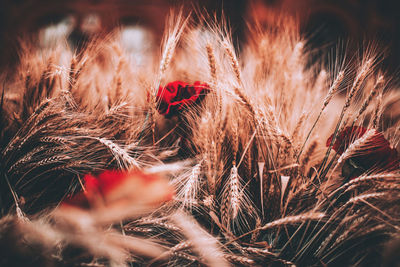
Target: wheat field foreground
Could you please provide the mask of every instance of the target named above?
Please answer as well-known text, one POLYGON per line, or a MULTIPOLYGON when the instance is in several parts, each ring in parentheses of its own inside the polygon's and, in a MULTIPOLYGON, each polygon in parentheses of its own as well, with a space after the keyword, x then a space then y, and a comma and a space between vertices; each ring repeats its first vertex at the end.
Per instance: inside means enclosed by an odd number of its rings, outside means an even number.
POLYGON ((327 64, 318 60, 311 63, 306 41, 300 36, 297 24, 287 17, 279 18, 273 28, 249 27, 248 40, 239 51, 235 50, 226 25, 206 18, 198 22, 177 12, 169 17, 161 46, 152 48, 138 61, 124 48, 119 31, 93 40, 81 50, 73 51, 62 39, 52 46, 38 46, 23 42, 19 69, 12 75, 3 75, 0 108, 0 200, 2 215, 0 222, 0 266, 9 266, 341 266, 394 266, 399 257, 394 251, 400 247, 400 176, 399 167, 400 95, 393 78, 378 69, 382 54, 371 44, 359 56, 340 53, 327 64))

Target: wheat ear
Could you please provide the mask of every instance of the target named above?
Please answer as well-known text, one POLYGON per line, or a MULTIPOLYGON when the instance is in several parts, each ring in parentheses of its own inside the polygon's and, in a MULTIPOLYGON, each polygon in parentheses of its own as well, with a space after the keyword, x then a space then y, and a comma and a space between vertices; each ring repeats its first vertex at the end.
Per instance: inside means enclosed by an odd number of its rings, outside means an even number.
POLYGON ((367 108, 373 98, 381 87, 384 81, 383 76, 379 76, 375 84, 368 97, 363 103, 358 112, 353 122, 353 126, 356 123, 362 114, 367 108))
POLYGON ((321 109, 317 118, 314 122, 313 125, 310 130, 297 156, 297 162, 298 162, 301 155, 305 146, 317 124, 325 109, 330 102, 333 96, 337 91, 344 78, 344 71, 341 71, 336 77, 327 94, 323 102, 322 108, 321 109))

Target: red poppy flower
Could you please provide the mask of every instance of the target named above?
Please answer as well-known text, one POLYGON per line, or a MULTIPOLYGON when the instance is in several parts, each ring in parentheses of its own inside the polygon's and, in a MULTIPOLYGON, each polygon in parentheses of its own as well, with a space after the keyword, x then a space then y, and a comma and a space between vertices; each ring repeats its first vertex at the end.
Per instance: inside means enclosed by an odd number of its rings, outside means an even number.
POLYGON ((129 202, 138 204, 149 203, 164 201, 171 199, 173 190, 169 187, 167 181, 156 176, 137 171, 128 172, 112 170, 108 170, 101 173, 96 177, 89 174, 84 176, 83 180, 84 184, 84 191, 73 196, 65 200, 64 204, 81 207, 82 208, 91 208, 95 206, 111 205, 121 201, 129 202))
MULTIPOLYGON (((335 141, 332 147, 337 153, 341 155, 354 141, 364 135, 367 130, 366 128, 359 126, 355 126, 353 127, 347 127, 342 131, 337 134, 335 141)), ((333 138, 333 133, 328 139, 326 145, 328 147, 330 146, 333 138)))
POLYGON ((178 81, 173 82, 169 83, 164 87, 160 86, 157 95, 156 99, 158 103, 158 110, 160 114, 164 115, 168 118, 179 114, 183 110, 189 106, 200 103, 201 101, 209 91, 209 87, 206 83, 196 82, 192 85, 184 82, 178 81))
MULTIPOLYGON (((368 170, 372 169, 393 170, 399 167, 399 158, 397 150, 391 147, 389 142, 385 138, 382 133, 375 131, 371 137, 366 141, 365 145, 359 148, 356 155, 348 159, 344 164, 342 171, 343 175, 351 179, 356 177, 368 170)), ((340 155, 357 139, 361 137, 367 132, 366 128, 358 126, 344 128, 344 131, 339 132, 334 143, 333 143, 332 148, 340 155)), ((327 140, 327 146, 331 146, 333 135, 327 140)))

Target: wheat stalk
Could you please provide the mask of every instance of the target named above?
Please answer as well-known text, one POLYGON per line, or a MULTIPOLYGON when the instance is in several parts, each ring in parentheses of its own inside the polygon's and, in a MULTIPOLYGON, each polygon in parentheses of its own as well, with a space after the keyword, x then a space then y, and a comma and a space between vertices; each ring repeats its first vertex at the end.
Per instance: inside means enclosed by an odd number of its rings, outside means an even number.
POLYGON ((297 156, 297 161, 298 161, 305 146, 310 137, 325 109, 331 100, 333 96, 337 91, 340 85, 344 78, 344 71, 341 71, 336 77, 327 94, 323 102, 322 108, 321 109, 308 134, 297 156))
POLYGON ((353 122, 353 126, 355 124, 366 109, 375 95, 382 85, 384 81, 383 76, 379 76, 376 82, 367 99, 366 98, 359 110, 353 122))
POLYGON ((207 43, 206 47, 208 58, 209 65, 211 78, 212 80, 212 82, 215 86, 217 79, 217 66, 213 48, 211 44, 212 43, 207 43))

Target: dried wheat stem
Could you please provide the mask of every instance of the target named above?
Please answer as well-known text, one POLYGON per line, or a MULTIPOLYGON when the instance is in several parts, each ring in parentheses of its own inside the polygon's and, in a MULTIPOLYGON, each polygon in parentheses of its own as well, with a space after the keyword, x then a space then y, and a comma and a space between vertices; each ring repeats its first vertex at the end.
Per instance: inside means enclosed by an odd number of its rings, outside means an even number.
POLYGON ((279 255, 276 253, 272 252, 267 249, 263 248, 249 247, 244 248, 246 252, 247 252, 258 255, 266 255, 274 257, 276 257, 279 255))
POLYGON ((284 144, 284 148, 283 153, 284 156, 288 154, 290 150, 290 149, 294 149, 293 144, 293 143, 289 137, 283 133, 281 132, 279 135, 279 137, 283 140, 284 144))
POLYGON ((73 56, 71 63, 70 69, 69 76, 70 81, 68 89, 69 92, 72 92, 73 89, 75 89, 76 84, 82 72, 86 65, 88 60, 85 58, 84 58, 79 61, 76 58, 76 56, 73 56), (79 63, 79 67, 78 65, 79 63))
MULTIPOLYGON (((224 120, 227 118, 227 114, 223 114, 222 107, 223 102, 221 90, 222 89, 216 88, 217 82, 217 67, 216 60, 213 47, 212 47, 211 43, 207 43, 206 47, 208 58, 209 65, 212 85, 215 89, 215 93, 218 101, 218 107, 217 112, 219 113, 218 116, 220 118, 225 117, 224 120)), ((221 123, 221 119, 219 122, 221 123)))
POLYGON ((216 179, 215 175, 216 171, 216 163, 218 159, 216 144, 214 140, 212 140, 212 135, 210 126, 211 120, 211 114, 207 112, 207 113, 202 116, 199 127, 200 131, 199 132, 199 136, 200 144, 203 156, 203 162, 205 163, 206 171, 206 176, 208 189, 210 194, 215 195, 216 183, 216 179))
POLYGON ((123 229, 127 232, 131 232, 142 233, 148 234, 154 231, 154 230, 150 228, 134 227, 128 227, 130 228, 125 228, 123 229))
POLYGON ((339 164, 344 160, 345 160, 354 155, 359 149, 361 147, 376 133, 375 129, 370 129, 372 130, 368 130, 364 135, 353 142, 345 151, 339 158, 337 162, 339 164))
POLYGON ((292 133, 292 140, 294 140, 297 144, 296 140, 297 138, 300 134, 300 130, 302 127, 305 120, 307 116, 307 112, 303 112, 298 121, 296 124, 296 125, 292 133))
POLYGON ((368 140, 377 132, 373 129, 367 131, 364 135, 356 140, 350 145, 349 146, 339 158, 337 162, 332 170, 330 175, 328 179, 329 180, 340 164, 345 160, 351 157, 356 154, 359 149, 368 142, 368 140))
POLYGON ((333 96, 337 91, 344 78, 344 71, 342 71, 338 73, 338 74, 330 88, 324 100, 323 105, 316 120, 314 122, 297 156, 297 162, 298 162, 302 152, 303 152, 305 146, 322 115, 325 109, 331 100, 333 96))
POLYGON ((299 164, 295 163, 293 164, 287 165, 279 168, 275 168, 271 170, 269 170, 266 172, 272 174, 274 173, 278 173, 286 170, 293 169, 300 166, 299 164))
POLYGON ((40 138, 39 137, 39 142, 48 143, 52 143, 62 145, 62 144, 66 144, 68 142, 66 138, 57 136, 44 136, 40 138))
POLYGON ((179 252, 174 252, 173 255, 177 257, 182 258, 189 261, 193 263, 199 261, 199 259, 198 258, 188 254, 179 252))
POLYGON ((161 80, 164 74, 170 63, 172 56, 173 52, 175 48, 176 43, 175 36, 174 36, 167 40, 167 42, 160 62, 159 72, 160 80, 161 80))
POLYGON ((375 193, 371 193, 367 194, 359 195, 350 199, 346 204, 352 204, 356 203, 360 201, 363 201, 367 199, 374 198, 382 197, 388 194, 385 192, 377 192, 375 193))
MULTIPOLYGON (((256 242, 259 236, 261 230, 260 230, 253 232, 251 236, 250 243, 252 243, 256 242)), ((259 229, 261 226, 261 219, 257 217, 256 220, 255 229, 259 229)))
POLYGON ((232 165, 235 166, 236 166, 237 155, 238 151, 239 142, 238 127, 237 123, 233 126, 232 133, 233 131, 232 138, 232 152, 233 158, 232 165))
MULTIPOLYGON (((335 229, 327 236, 321 244, 316 251, 318 255, 325 252, 323 251, 329 244, 334 236, 336 236, 340 230, 344 229, 339 226, 342 226, 346 221, 350 221, 351 220, 353 221, 351 225, 355 225, 355 220, 353 220, 352 219, 352 216, 348 216, 340 222, 338 226, 336 226, 336 229, 335 229)), ((363 216, 361 217, 355 217, 357 218, 356 220, 360 221, 364 220, 369 216, 363 216)), ((354 228, 354 226, 352 227, 350 227, 350 229, 354 228)), ((337 240, 341 237, 337 238, 335 239, 337 240)))
MULTIPOLYGON (((35 110, 30 116, 24 123, 25 125, 29 125, 33 121, 37 119, 38 115, 48 108, 50 104, 53 101, 50 99, 45 99, 35 110)), ((24 128, 20 128, 16 134, 14 136, 12 140, 8 143, 6 147, 2 153, 4 158, 8 155, 8 154, 15 146, 18 141, 20 141, 20 135, 23 131, 24 128)))
MULTIPOLYGON (((235 240, 231 241, 232 242, 240 239, 244 237, 257 231, 265 230, 279 226, 290 224, 298 223, 311 220, 320 220, 324 218, 326 216, 325 213, 315 212, 309 212, 311 213, 307 213, 293 216, 289 216, 273 221, 255 229, 248 232, 236 238, 235 240)), ((231 243, 229 242, 224 245, 231 243)))
POLYGON ((353 126, 356 123, 362 114, 366 109, 377 92, 381 87, 384 81, 383 76, 379 76, 379 77, 376 82, 368 97, 363 103, 357 114, 357 115, 353 122, 353 126))
POLYGON ((157 227, 161 227, 168 230, 177 232, 180 231, 180 228, 172 224, 166 223, 161 220, 153 220, 150 219, 146 220, 142 220, 138 221, 138 224, 150 224, 152 228, 153 227, 155 226, 157 227))
POLYGON ((395 181, 396 180, 400 178, 400 174, 385 173, 387 174, 381 174, 365 176, 362 176, 351 180, 339 188, 340 189, 346 188, 345 192, 351 191, 353 189, 359 185, 359 184, 376 182, 378 180, 384 180, 384 182, 388 182, 391 180, 395 181))
POLYGON ((237 216, 240 208, 240 198, 241 193, 239 190, 239 182, 240 184, 239 178, 238 171, 236 166, 232 166, 231 173, 229 179, 229 187, 230 203, 231 207, 232 217, 234 220, 237 216))
POLYGON ((318 145, 318 141, 316 140, 314 140, 305 152, 305 154, 302 160, 302 164, 303 166, 307 165, 310 160, 311 157, 315 151, 315 150, 318 145))
POLYGON ((179 243, 173 247, 168 251, 168 253, 172 253, 187 249, 193 246, 192 242, 187 240, 188 241, 183 241, 179 243))
POLYGON ((224 258, 231 262, 239 263, 240 264, 244 266, 250 266, 254 264, 255 263, 254 260, 251 259, 247 257, 231 254, 224 254, 224 258))
POLYGON ((372 123, 372 125, 374 129, 378 129, 380 122, 381 115, 382 111, 382 108, 383 96, 381 92, 378 96, 378 99, 376 107, 374 113, 372 123))
POLYGON ((155 98, 157 93, 156 91, 160 85, 162 79, 169 65, 177 43, 179 39, 182 34, 187 22, 190 17, 190 14, 186 19, 182 20, 182 9, 176 17, 175 19, 171 13, 168 23, 167 32, 166 34, 167 38, 165 42, 159 67, 159 71, 157 83, 152 89, 151 96, 154 99, 152 103, 156 104, 155 98), (168 30, 172 28, 172 31, 168 30))
MULTIPOLYGON (((343 107, 340 115, 332 138, 331 143, 326 153, 323 161, 319 168, 319 170, 320 170, 324 169, 331 151, 334 143, 335 143, 338 133, 342 131, 338 129, 343 129, 347 123, 347 119, 343 124, 343 119, 349 107, 352 100, 355 95, 359 90, 363 82, 370 72, 373 61, 372 59, 368 59, 361 67, 361 68, 354 81, 349 93, 346 98, 345 103, 343 107)), ((329 172, 326 168, 324 172, 329 172)), ((325 175, 326 173, 322 174, 325 175)))
POLYGON ((50 83, 51 75, 49 75, 51 72, 52 66, 54 59, 53 54, 48 60, 47 64, 46 69, 42 72, 41 77, 37 86, 37 92, 36 90, 37 95, 34 96, 38 98, 39 101, 43 96, 44 94, 49 88, 50 83))
MULTIPOLYGON (((369 216, 364 216, 362 221, 354 222, 353 223, 354 226, 349 228, 337 237, 333 243, 329 248, 333 248, 339 246, 341 242, 348 238, 349 234, 353 231, 357 229, 356 227, 355 226, 362 226, 367 225, 362 223, 366 223, 369 216)), ((364 232, 365 234, 365 231, 364 232)))
POLYGON ((171 218, 182 230, 183 234, 188 237, 189 241, 193 244, 193 248, 204 261, 207 264, 211 266, 220 266, 222 267, 229 266, 225 259, 223 257, 224 253, 220 250, 220 245, 217 239, 213 237, 202 229, 199 224, 191 218, 182 213, 177 213, 171 216, 171 218))
POLYGON ((229 199, 229 191, 227 190, 223 193, 220 206, 221 221, 223 228, 229 235, 234 235, 230 232, 228 224, 230 220, 228 219, 230 218, 229 211, 230 200, 229 199))
POLYGON ((362 83, 370 71, 373 61, 374 60, 370 59, 366 61, 366 62, 361 68, 360 72, 357 75, 355 80, 354 81, 349 93, 346 98, 342 113, 345 113, 349 106, 354 96, 358 91, 360 88, 362 84, 362 83))
POLYGON ((242 155, 237 165, 238 169, 239 168, 244 159, 245 156, 248 151, 249 150, 252 143, 257 133, 257 128, 253 133, 249 140, 248 140, 246 145, 243 151, 242 150, 242 155))
MULTIPOLYGON (((336 247, 340 246, 340 243, 346 240, 346 239, 351 232, 353 230, 359 230, 355 227, 352 227, 344 233, 338 237, 335 241, 329 248, 330 249, 336 248, 336 247)), ((386 227, 386 225, 377 225, 377 226, 361 231, 363 237, 364 236, 368 236, 372 233, 377 231, 384 230, 386 227)), ((363 224, 359 223, 357 224, 360 226, 364 226, 363 224)), ((354 233, 352 237, 353 239, 354 237, 354 233)))
POLYGON ((119 62, 116 70, 115 85, 115 101, 117 101, 121 99, 122 97, 122 79, 121 74, 122 68, 125 63, 123 58, 121 57, 119 60, 119 62))
POLYGON ((197 196, 199 184, 199 178, 201 171, 201 162, 193 167, 191 174, 188 179, 183 188, 183 197, 184 201, 183 205, 186 206, 191 207, 192 203, 196 202, 197 200, 198 194, 197 196))
POLYGON ((331 100, 333 96, 337 91, 344 78, 344 71, 340 71, 335 79, 328 92, 323 102, 322 112, 324 110, 331 100))
POLYGON ((25 220, 24 221, 28 220, 23 212, 20 207, 19 202, 20 199, 17 194, 15 190, 13 189, 11 184, 6 174, 4 174, 4 177, 6 181, 12 195, 15 205, 16 211, 16 215, 17 213, 18 218, 25 220))
POLYGON ((152 141, 154 147, 156 143, 155 131, 156 129, 156 124, 155 117, 154 119, 155 113, 154 108, 151 108, 152 112, 150 118, 151 116, 151 125, 152 137, 152 141))
POLYGON ((11 173, 17 168, 20 167, 28 162, 32 159, 35 154, 45 149, 47 147, 45 146, 41 146, 37 147, 31 151, 27 153, 21 158, 14 163, 8 170, 8 171, 6 172, 11 173))
POLYGON ((75 77, 75 69, 77 64, 77 60, 75 56, 73 56, 71 60, 69 74, 69 83, 68 90, 71 91, 74 86, 76 82, 75 77))
POLYGON ((235 93, 240 99, 249 112, 255 117, 256 113, 254 109, 252 104, 251 104, 250 100, 239 88, 235 87, 234 90, 235 93))
MULTIPOLYGON (((187 22, 190 17, 190 14, 184 21, 182 18, 182 9, 175 20, 172 14, 169 20, 169 28, 165 28, 167 29, 172 28, 172 32, 167 32, 166 35, 168 36, 165 42, 160 63, 159 68, 158 78, 156 83, 150 90, 150 108, 147 119, 149 119, 152 133, 153 146, 156 142, 155 137, 155 131, 156 127, 155 116, 158 104, 156 100, 157 95, 157 91, 160 86, 162 80, 171 60, 178 41, 183 32, 184 29, 187 22)), ((142 132, 145 130, 143 128, 142 132)))
MULTIPOLYGON (((23 183, 19 186, 23 187, 25 186, 34 180, 37 176, 36 176, 31 179, 25 179, 25 178, 30 172, 31 171, 37 168, 48 165, 57 163, 64 164, 68 161, 71 160, 71 157, 64 155, 57 155, 55 156, 49 157, 39 161, 30 163, 25 166, 24 166, 27 171, 28 169, 28 171, 22 174, 18 179, 15 184, 18 184, 23 183)), ((62 167, 63 169, 66 165, 60 165, 62 166, 55 167, 57 168, 62 167)), ((45 171, 49 173, 54 170, 52 169, 48 170, 45 171)))
POLYGON ((122 148, 118 145, 111 141, 104 138, 94 138, 96 139, 101 143, 110 149, 110 150, 115 157, 120 167, 124 168, 128 168, 128 169, 133 167, 135 168, 139 168, 139 165, 137 161, 132 157, 122 148))
POLYGON ((210 73, 212 81, 212 82, 215 86, 217 79, 217 70, 216 61, 214 53, 214 50, 211 44, 212 43, 207 43, 206 47, 207 51, 209 65, 210 69, 210 73))
POLYGON ((241 74, 240 70, 240 66, 235 53, 232 47, 228 42, 229 41, 224 40, 223 45, 228 56, 230 60, 231 65, 236 77, 237 81, 240 84, 238 85, 242 85, 241 74))
POLYGON ((303 54, 304 44, 304 42, 302 41, 298 41, 300 42, 297 42, 293 49, 292 55, 291 55, 289 64, 288 64, 291 71, 293 71, 297 69, 302 65, 300 61, 303 54))
POLYGON ((55 163, 60 162, 66 161, 71 159, 71 157, 66 155, 57 155, 55 156, 49 157, 42 160, 38 161, 33 164, 37 167, 38 167, 46 165, 55 163))

